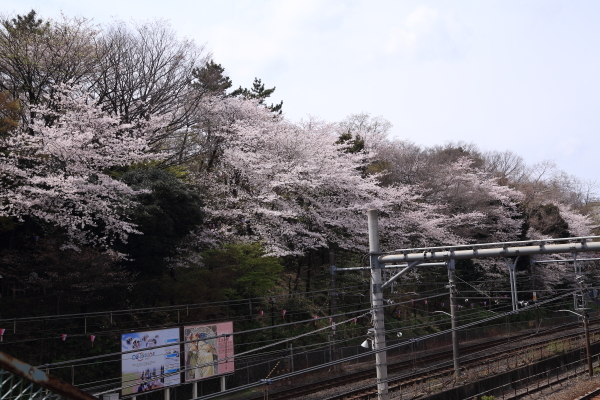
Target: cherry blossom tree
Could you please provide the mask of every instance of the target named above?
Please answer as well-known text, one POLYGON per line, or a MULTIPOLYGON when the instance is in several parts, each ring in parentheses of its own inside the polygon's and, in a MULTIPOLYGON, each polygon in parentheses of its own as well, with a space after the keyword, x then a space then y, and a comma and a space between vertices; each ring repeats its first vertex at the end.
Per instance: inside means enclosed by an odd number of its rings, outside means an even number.
POLYGON ((448 219, 438 206, 424 202, 421 196, 423 190, 416 186, 405 185, 381 186, 376 175, 365 175, 360 171, 370 160, 371 155, 363 152, 355 153, 345 151, 346 145, 338 142, 338 133, 336 125, 314 120, 293 124, 281 118, 276 118, 263 107, 249 100, 227 99, 225 110, 236 109, 235 123, 228 125, 215 124, 213 128, 228 133, 223 145, 218 168, 213 171, 197 169, 195 176, 197 184, 203 185, 207 194, 207 206, 210 219, 209 231, 225 240, 262 241, 270 255, 283 256, 302 256, 311 250, 332 247, 355 251, 366 250, 366 210, 377 207, 382 213, 382 231, 390 246, 413 245, 462 241, 447 228, 467 223, 478 224, 481 214, 457 213, 448 219))
POLYGON ((99 57, 95 43, 98 37, 99 31, 90 21, 84 18, 71 18, 63 15, 57 20, 42 20, 33 10, 26 15, 18 15, 14 18, 0 15, 0 90, 9 92, 13 97, 19 99, 22 108, 21 116, 26 124, 30 124, 33 111, 29 107, 48 103, 54 95, 54 90, 57 84, 69 84, 89 85, 97 65, 99 57))
POLYGON ((129 200, 136 192, 112 176, 110 169, 161 158, 161 153, 148 153, 148 143, 162 126, 161 119, 142 119, 126 124, 121 123, 119 116, 110 116, 97 107, 86 92, 63 85, 56 87, 55 107, 36 107, 36 118, 30 126, 22 126, 18 132, 3 138, 1 146, 5 150, 0 156, 0 174, 3 178, 0 188, 0 215, 20 218, 33 217, 63 227, 73 245, 78 242, 110 247, 116 237, 125 242, 128 234, 136 232, 135 227, 122 217, 122 211, 131 205, 129 200))
POLYGON ((517 240, 521 232, 522 219, 518 204, 524 197, 522 193, 507 186, 498 184, 498 179, 473 166, 473 160, 469 157, 462 157, 444 168, 442 172, 434 175, 428 185, 427 199, 439 204, 451 215, 458 213, 470 213, 477 212, 482 216, 479 226, 475 229, 467 224, 459 233, 462 237, 485 242, 517 240))

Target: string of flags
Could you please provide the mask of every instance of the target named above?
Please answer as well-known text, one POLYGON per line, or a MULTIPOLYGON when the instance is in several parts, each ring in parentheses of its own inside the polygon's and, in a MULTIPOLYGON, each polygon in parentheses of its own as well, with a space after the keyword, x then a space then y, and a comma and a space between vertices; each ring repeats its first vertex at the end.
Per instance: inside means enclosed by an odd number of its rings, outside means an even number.
MULTIPOLYGON (((6 330, 7 329, 0 329, 0 342, 4 341, 3 340, 3 337, 6 330)), ((96 335, 89 335, 89 339, 93 347, 93 344, 96 338, 96 335)), ((61 339, 62 341, 66 341, 68 334, 61 334, 61 339)))
MULTIPOLYGON (((6 329, 0 328, 0 342, 2 342, 6 329)), ((94 335, 89 335, 89 339, 93 346, 96 336, 94 335)), ((316 326, 319 317, 315 315, 313 317, 313 324, 316 326)), ((66 341, 69 334, 61 334, 61 340, 66 341)), ((281 315, 284 320, 287 312, 284 308, 281 312, 281 315)), ((401 310, 397 309, 395 312, 399 318, 401 315, 401 310)), ((260 317, 264 317, 264 311, 260 309, 259 314, 260 317)), ((352 319, 353 323, 356 325, 358 321, 357 317, 352 319)), ((333 323, 333 317, 328 317, 329 322, 333 323)), ((445 302, 439 303, 441 307, 445 307, 445 302)), ((482 301, 483 306, 487 306, 487 301, 482 301)), ((474 308, 475 304, 471 302, 469 307, 474 308)), ((427 305, 429 300, 424 300, 423 303, 427 305)), ((415 299, 411 299, 411 303, 415 303, 415 299)), ((459 309, 463 308, 463 306, 459 305, 458 306, 459 309)), ((504 297, 508 297, 505 294, 504 297)))

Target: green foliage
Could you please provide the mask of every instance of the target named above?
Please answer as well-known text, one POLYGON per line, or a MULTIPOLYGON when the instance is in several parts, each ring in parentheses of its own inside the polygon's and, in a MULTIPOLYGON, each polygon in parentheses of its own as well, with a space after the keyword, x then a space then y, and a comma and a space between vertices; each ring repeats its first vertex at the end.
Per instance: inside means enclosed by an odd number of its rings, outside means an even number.
MULTIPOLYGON (((276 87, 265 89, 265 86, 259 78, 255 78, 252 88, 250 89, 240 87, 232 92, 230 96, 241 96, 245 98, 252 99, 258 99, 260 104, 264 104, 265 99, 269 98, 273 93, 275 91, 276 87)), ((278 114, 282 113, 283 100, 280 103, 267 106, 272 112, 278 114)))
POLYGON ((482 395, 481 400, 495 400, 495 397, 493 396, 483 396, 482 395))
POLYGON ((0 92, 0 138, 9 134, 13 130, 17 128, 19 122, 20 112, 21 107, 18 99, 11 99, 11 95, 7 92, 0 92))
POLYGON ((528 225, 534 228, 542 234, 557 238, 569 237, 569 227, 566 221, 561 217, 559 209, 555 204, 544 204, 536 207, 531 210, 528 217, 528 225))
POLYGON ((212 59, 206 65, 201 68, 195 68, 192 72, 193 79, 192 83, 192 87, 203 94, 220 95, 224 96, 226 92, 232 85, 230 78, 224 74, 224 69, 220 64, 216 64, 212 59))
POLYGON ((25 32, 32 33, 41 34, 46 31, 49 26, 49 22, 45 22, 41 19, 36 19, 37 14, 35 10, 31 10, 28 14, 23 16, 18 14, 16 18, 13 18, 9 21, 3 21, 2 24, 7 31, 11 34, 14 35, 20 32, 21 33, 25 32))
POLYGON ((206 251, 203 255, 205 267, 212 271, 229 272, 232 279, 232 285, 228 292, 229 298, 249 298, 263 296, 273 289, 278 280, 283 269, 279 259, 275 257, 264 257, 264 250, 261 244, 256 243, 252 244, 233 244, 227 245, 222 249, 212 250, 206 251))
POLYGON ((551 343, 551 344, 547 346, 546 351, 549 353, 561 353, 567 350, 564 342, 554 342, 556 343, 551 343))
POLYGON ((338 144, 344 144, 348 146, 345 151, 349 153, 358 153, 364 150, 365 146, 365 141, 361 136, 357 134, 353 136, 351 133, 347 132, 341 134, 336 142, 338 144))
POLYGON ((134 270, 147 274, 159 274, 165 271, 167 266, 166 258, 174 256, 179 241, 203 221, 202 202, 199 195, 191 190, 172 173, 158 169, 140 169, 126 172, 121 179, 135 190, 146 189, 147 193, 137 195, 135 200, 140 204, 131 213, 130 217, 144 235, 131 235, 127 244, 122 245, 122 251, 131 257, 132 261, 128 263, 134 270))
POLYGON ((16 220, 17 219, 6 217, 0 217, 0 234, 7 232, 13 231, 19 224, 16 220))

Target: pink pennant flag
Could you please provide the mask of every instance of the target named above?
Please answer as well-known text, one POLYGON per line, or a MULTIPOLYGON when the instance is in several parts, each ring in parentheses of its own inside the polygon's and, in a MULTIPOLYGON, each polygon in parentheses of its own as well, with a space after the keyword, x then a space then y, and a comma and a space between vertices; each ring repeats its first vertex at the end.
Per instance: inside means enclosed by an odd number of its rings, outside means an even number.
POLYGON ((5 329, 0 329, 0 342, 4 341, 3 340, 3 336, 5 332, 5 329))
POLYGON ((333 321, 332 317, 329 317, 329 322, 331 323, 333 321))
POLYGON ((282 317, 283 318, 285 319, 286 310, 283 310, 281 311, 282 317))
POLYGON ((261 310, 260 312, 259 310, 259 314, 261 317, 264 316, 264 311, 261 310))
POLYGON ((90 337, 90 341, 91 341, 93 347, 93 345, 96 337, 97 336, 93 335, 88 336, 90 337))
POLYGON ((354 318, 353 321, 356 326, 357 323, 357 318, 354 318))
POLYGON ((61 334, 61 337, 62 341, 65 341, 67 337, 67 334, 61 334))
POLYGON ((424 300, 424 304, 427 304, 427 300, 424 300))

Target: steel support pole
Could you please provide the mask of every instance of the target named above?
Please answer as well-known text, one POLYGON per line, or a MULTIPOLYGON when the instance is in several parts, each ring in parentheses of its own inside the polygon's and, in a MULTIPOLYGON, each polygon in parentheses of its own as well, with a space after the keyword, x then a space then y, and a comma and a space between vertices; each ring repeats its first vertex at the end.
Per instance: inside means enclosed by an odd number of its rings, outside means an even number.
POLYGON ((584 309, 582 313, 585 333, 586 347, 587 358, 588 370, 589 376, 592 377, 593 375, 593 370, 591 353, 591 349, 589 331, 588 319, 589 317, 586 311, 584 309))
MULTIPOLYGON (((578 272, 577 269, 577 255, 576 253, 572 253, 573 258, 574 270, 575 281, 577 281, 578 272)), ((576 311, 580 308, 578 304, 578 301, 576 293, 573 298, 574 302, 574 310, 576 311)), ((583 307, 585 306, 580 306, 583 307)))
MULTIPOLYGON (((577 253, 572 253, 574 268, 575 279, 577 282, 577 277, 582 275, 581 270, 581 268, 577 261, 577 253)), ((580 308, 584 308, 586 307, 582 291, 581 305, 579 304, 577 295, 574 295, 574 310, 578 310, 580 308)))
POLYGON ((448 274, 450 297, 451 324, 452 330, 453 361, 454 365, 454 372, 456 379, 460 379, 460 365, 459 340, 457 328, 458 327, 457 314, 456 286, 455 273, 455 260, 451 259, 448 263, 448 274))
MULTIPOLYGON (((336 315, 338 313, 337 304, 337 297, 338 295, 336 285, 336 277, 335 256, 334 252, 330 250, 329 254, 330 266, 331 281, 330 310, 330 314, 332 317, 332 361, 337 361, 339 358, 337 346, 337 342, 338 338, 335 313, 336 315)), ((334 364, 333 369, 334 372, 339 372, 340 368, 340 364, 334 364)))
POLYGON ((511 267, 511 288, 512 292, 511 294, 513 305, 513 310, 518 310, 518 296, 516 279, 515 262, 511 267))
POLYGON ((511 295, 512 310, 515 311, 518 309, 518 296, 516 278, 516 265, 518 261, 519 257, 517 256, 513 264, 506 258, 503 258, 509 270, 509 275, 511 295))
POLYGON ((382 282, 381 270, 378 258, 379 254, 378 215, 378 210, 371 210, 367 211, 368 219, 369 246, 370 254, 371 278, 371 302, 374 330, 374 336, 373 345, 375 352, 378 395, 378 400, 389 400, 388 387, 387 360, 387 355, 385 350, 379 352, 378 350, 386 347, 383 303, 382 282))

